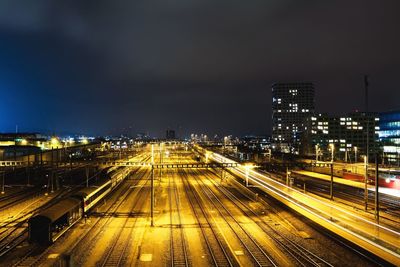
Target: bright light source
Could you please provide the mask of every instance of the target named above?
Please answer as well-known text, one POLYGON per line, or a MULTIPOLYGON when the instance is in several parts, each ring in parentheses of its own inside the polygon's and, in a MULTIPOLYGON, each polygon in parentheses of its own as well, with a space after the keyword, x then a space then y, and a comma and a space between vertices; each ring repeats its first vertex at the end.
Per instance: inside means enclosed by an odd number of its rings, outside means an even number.
POLYGON ((28 143, 26 139, 22 139, 21 144, 23 145, 27 145, 28 143))
POLYGON ((57 138, 56 137, 52 137, 54 138, 51 138, 51 144, 53 147, 57 147, 59 144, 59 142, 57 138))

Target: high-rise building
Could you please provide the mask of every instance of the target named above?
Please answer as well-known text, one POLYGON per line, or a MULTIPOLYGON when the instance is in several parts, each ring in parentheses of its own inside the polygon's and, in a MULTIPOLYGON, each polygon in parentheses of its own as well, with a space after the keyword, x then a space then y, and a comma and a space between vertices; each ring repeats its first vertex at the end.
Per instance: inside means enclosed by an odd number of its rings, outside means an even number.
POLYGON ((380 149, 378 145, 379 117, 374 113, 357 112, 359 113, 351 113, 346 116, 331 116, 324 114, 317 114, 307 119, 306 125, 306 129, 301 139, 302 154, 311 156, 312 155, 324 156, 325 159, 330 159, 333 153, 335 159, 339 159, 349 162, 360 161, 362 156, 366 155, 367 147, 369 152, 370 158, 380 149))
POLYGON ((312 83, 308 82, 301 82, 297 83, 276 83, 272 85, 272 147, 286 153, 298 153, 300 144, 300 133, 305 130, 305 120, 313 114, 315 109, 314 100, 314 87, 312 83))

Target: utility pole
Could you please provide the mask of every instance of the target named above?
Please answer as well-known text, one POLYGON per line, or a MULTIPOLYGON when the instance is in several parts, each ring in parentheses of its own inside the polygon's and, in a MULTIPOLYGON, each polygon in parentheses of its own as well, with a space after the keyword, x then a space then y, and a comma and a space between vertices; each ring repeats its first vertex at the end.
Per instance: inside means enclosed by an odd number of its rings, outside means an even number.
POLYGON ((289 186, 289 177, 290 175, 288 165, 286 168, 286 186, 289 186))
POLYGON ((368 90, 369 84, 369 77, 368 75, 364 75, 364 79, 365 91, 365 108, 367 113, 369 109, 369 94, 368 90))
POLYGON ((368 167, 367 156, 364 157, 365 169, 365 182, 364 195, 365 207, 366 212, 368 208, 368 167))
POLYGON ((365 167, 365 210, 369 209, 368 208, 368 174, 369 154, 369 119, 368 115, 369 109, 369 104, 368 102, 369 98, 369 94, 368 90, 369 84, 368 75, 364 75, 365 95, 365 108, 366 128, 366 148, 365 167))
POLYGON ((154 165, 152 165, 151 172, 151 227, 154 227, 154 165))
MULTIPOLYGON (((161 166, 162 164, 162 142, 160 142, 160 153, 159 151, 160 155, 160 164, 161 166)), ((162 173, 162 169, 160 165, 160 177, 159 176, 160 180, 161 182, 162 173)))
POLYGON ((51 193, 55 192, 54 191, 53 181, 54 169, 54 151, 52 146, 51 153, 51 173, 50 177, 51 181, 51 193))
POLYGON ((245 166, 245 170, 246 180, 246 187, 250 186, 249 185, 249 181, 248 183, 249 179, 249 166, 245 166))
POLYGON ((333 200, 333 170, 334 170, 333 166, 333 162, 332 160, 331 167, 331 172, 330 187, 330 199, 333 200))
POLYGON ((89 168, 87 165, 85 170, 86 172, 86 187, 89 187, 89 168))
POLYGON ((28 153, 28 164, 26 169, 27 175, 27 185, 30 186, 30 168, 29 170, 30 166, 30 156, 28 153))
POLYGON ((51 179, 51 193, 55 192, 54 191, 54 173, 52 170, 51 179))
POLYGON ((154 227, 154 144, 152 144, 151 147, 151 227, 154 227))
POLYGON ((379 224, 379 162, 378 157, 379 159, 379 154, 377 151, 376 156, 376 163, 375 180, 375 218, 378 224, 379 224))
POLYGON ((2 173, 2 183, 1 194, 4 194, 5 192, 5 167, 2 173))

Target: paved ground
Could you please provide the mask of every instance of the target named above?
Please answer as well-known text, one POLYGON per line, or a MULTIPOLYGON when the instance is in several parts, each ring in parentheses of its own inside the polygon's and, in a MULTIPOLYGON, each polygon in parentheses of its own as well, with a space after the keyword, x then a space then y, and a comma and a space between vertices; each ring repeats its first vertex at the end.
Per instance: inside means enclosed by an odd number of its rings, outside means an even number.
MULTIPOLYGON (((69 230, 51 246, 43 249, 34 256, 42 258, 37 265, 44 266, 56 265, 63 259, 68 259, 73 266, 240 266, 289 266, 317 264, 321 266, 373 266, 371 262, 323 233, 316 230, 308 225, 309 221, 298 215, 293 214, 273 200, 255 194, 242 186, 233 176, 220 170, 194 169, 167 170, 161 174, 155 171, 155 199, 154 226, 151 228, 150 213, 150 181, 151 173, 149 168, 144 167, 140 169, 132 169, 132 174, 113 192, 93 210, 87 219, 83 219, 69 230)), ((0 265, 8 266, 17 261, 31 245, 24 243, 15 253, 0 261, 0 265)), ((174 157, 172 152, 169 158, 163 158, 164 163, 169 161, 190 162, 195 161, 188 155, 174 157)))

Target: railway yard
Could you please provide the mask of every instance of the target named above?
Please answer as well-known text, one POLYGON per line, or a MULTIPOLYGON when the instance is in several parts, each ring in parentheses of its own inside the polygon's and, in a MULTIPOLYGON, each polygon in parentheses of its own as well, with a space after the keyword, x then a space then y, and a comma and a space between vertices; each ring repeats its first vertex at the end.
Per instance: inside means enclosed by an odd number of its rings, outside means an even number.
POLYGON ((245 187, 242 179, 225 168, 194 167, 198 162, 195 151, 182 146, 165 144, 162 150, 154 151, 156 145, 147 145, 129 156, 125 161, 143 163, 137 166, 113 166, 93 168, 90 181, 85 178, 85 164, 63 172, 66 183, 51 192, 48 187, 34 186, 8 189, 7 193, 0 197, 0 266, 372 266, 388 264, 319 226, 252 187, 245 187), (167 168, 153 168, 149 166, 156 163, 160 165, 177 164, 167 168))

